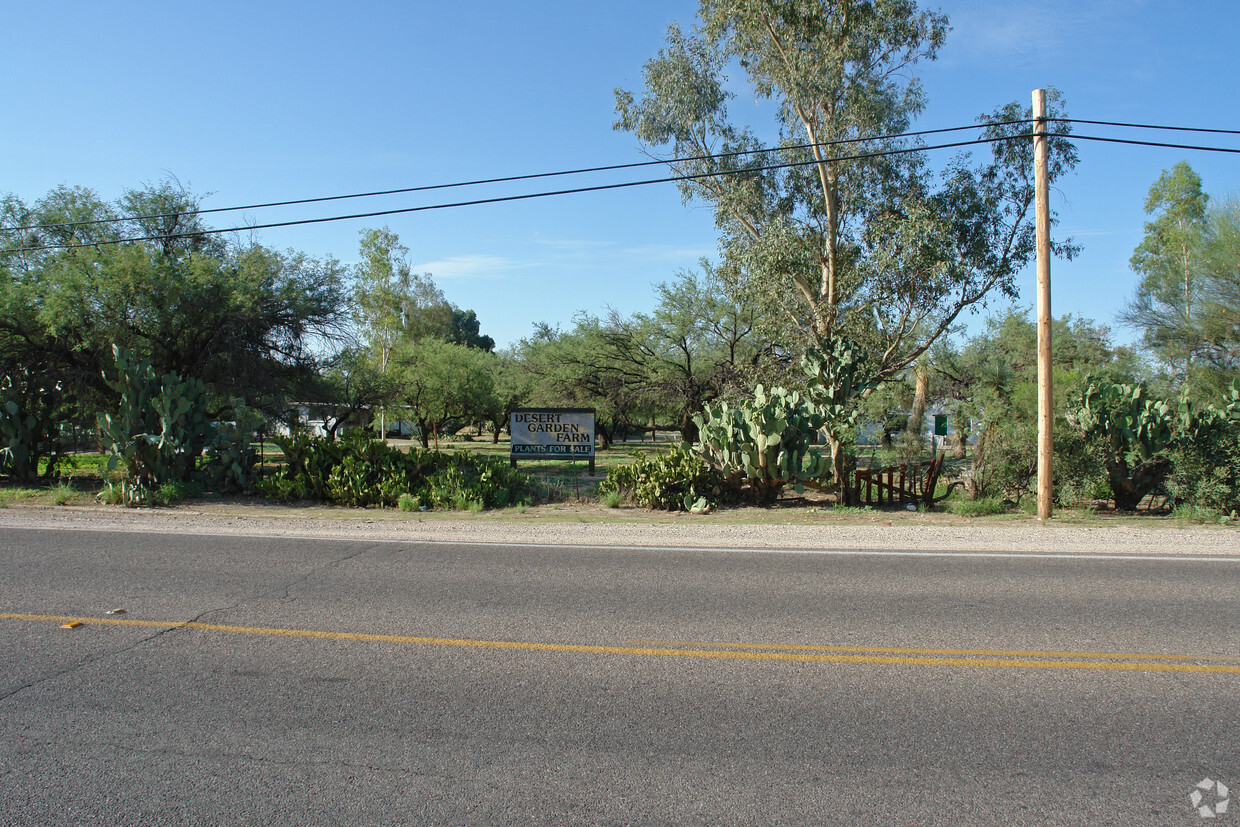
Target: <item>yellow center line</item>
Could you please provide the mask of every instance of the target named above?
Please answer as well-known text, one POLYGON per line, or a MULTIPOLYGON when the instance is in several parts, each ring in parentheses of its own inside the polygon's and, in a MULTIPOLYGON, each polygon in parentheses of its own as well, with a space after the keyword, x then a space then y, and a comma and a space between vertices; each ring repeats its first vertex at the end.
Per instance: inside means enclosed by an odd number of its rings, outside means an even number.
POLYGON ((1191 664, 1187 663, 1045 660, 999 658, 965 658, 816 653, 811 651, 768 652, 733 649, 653 648, 649 646, 616 646, 481 640, 242 626, 188 622, 165 622, 110 618, 98 618, 7 613, 0 615, 0 620, 41 621, 64 623, 76 621, 84 624, 176 628, 183 628, 224 633, 370 642, 376 642, 526 651, 760 661, 815 663, 846 663, 919 666, 955 666, 981 668, 1070 669, 1090 670, 1240 674, 1240 666, 1191 664))
POLYGON ((636 646, 669 647, 697 647, 751 649, 772 649, 793 651, 880 653, 889 654, 1017 657, 1064 658, 1109 658, 1113 659, 1186 661, 1203 660, 1232 662, 1240 661, 1240 657, 1205 655, 1117 653, 1060 651, 986 650, 917 648, 890 648, 882 647, 724 642, 681 641, 630 639, 625 643, 636 646))

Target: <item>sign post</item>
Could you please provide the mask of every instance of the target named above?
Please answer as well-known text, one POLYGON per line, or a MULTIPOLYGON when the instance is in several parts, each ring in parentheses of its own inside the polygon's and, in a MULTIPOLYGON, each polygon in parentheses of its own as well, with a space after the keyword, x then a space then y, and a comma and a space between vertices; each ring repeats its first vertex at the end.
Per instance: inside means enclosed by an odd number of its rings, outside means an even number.
POLYGON ((590 475, 595 473, 595 410, 582 408, 523 408, 513 411, 510 418, 510 463, 515 469, 518 459, 588 459, 590 475))

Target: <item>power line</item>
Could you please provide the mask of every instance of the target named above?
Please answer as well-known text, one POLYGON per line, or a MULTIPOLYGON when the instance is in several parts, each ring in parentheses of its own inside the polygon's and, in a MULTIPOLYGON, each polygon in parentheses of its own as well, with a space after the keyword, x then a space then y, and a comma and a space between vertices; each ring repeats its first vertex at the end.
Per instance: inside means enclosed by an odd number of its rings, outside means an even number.
MULTIPOLYGON (((204 230, 191 233, 177 233, 170 235, 152 235, 90 242, 14 248, 7 252, 33 252, 46 250, 71 249, 176 238, 212 235, 341 221, 537 199, 567 195, 623 189, 656 184, 673 183, 810 166, 820 163, 835 163, 919 152, 1028 139, 1033 133, 1022 133, 1017 135, 995 136, 929 146, 920 146, 828 158, 691 174, 558 190, 360 213, 204 230)), ((1165 148, 1240 154, 1240 149, 1221 147, 1166 143, 1082 135, 1073 133, 1048 133, 1047 137, 1052 137, 1165 148)), ((659 161, 636 165, 645 167, 651 163, 668 164, 677 161, 659 161)), ((1030 121, 1015 121, 1008 124, 1026 123, 1030 121)))
POLYGON ((443 184, 425 185, 385 190, 260 203, 231 207, 223 207, 48 224, 0 228, 0 231, 14 232, 100 225, 136 221, 310 204, 371 197, 413 193, 595 173, 745 156, 777 152, 829 147, 876 141, 884 141, 980 129, 991 127, 1033 123, 1028 119, 1022 119, 916 131, 865 138, 855 138, 678 158, 597 166, 549 172, 498 177, 443 184))
POLYGON ((1127 139, 1081 135, 1074 133, 1069 136, 1074 140, 1078 140, 1124 144, 1162 148, 1179 149, 1195 151, 1240 154, 1240 148, 1234 148, 1180 144, 1161 142, 1142 141, 1133 139, 1127 139))
MULTIPOLYGON (((927 147, 914 147, 830 158, 791 162, 770 165, 625 182, 456 202, 324 217, 257 224, 166 235, 153 235, 68 244, 59 244, 14 248, 7 252, 31 252, 62 249, 66 250, 105 246, 127 243, 223 234, 360 219, 464 207, 486 205, 594 192, 608 191, 657 184, 681 182, 810 166, 820 163, 835 163, 950 148, 971 146, 1029 137, 1023 134, 1018 136, 1001 136, 950 143, 927 147)), ((1064 135, 1053 134, 1048 137, 1068 137, 1064 135)))
MULTIPOLYGON (((230 207, 223 207, 48 224, 0 228, 4 232, 59 229, 196 215, 201 215, 348 200, 362 198, 433 191, 613 171, 780 152, 943 134, 991 127, 1034 123, 1031 118, 916 131, 866 138, 857 138, 669 159, 606 165, 548 172, 487 178, 458 182, 259 203, 230 207)), ((1050 122, 1140 129, 1235 135, 1240 135, 1240 130, 1120 122, 1067 118, 1047 118, 1050 122)), ((1232 149, 1095 137, 1083 137, 1088 140, 1191 150, 1233 153, 1232 149)), ((288 222, 254 226, 255 229, 273 226, 288 226, 288 222)), ((391 214, 379 212, 373 215, 391 214)))
POLYGON ((1234 130, 1214 128, 1205 128, 1163 125, 1158 125, 1117 122, 1051 117, 1046 120, 1053 122, 1141 129, 1161 131, 1176 131, 1217 134, 1240 135, 1240 130, 1234 130))

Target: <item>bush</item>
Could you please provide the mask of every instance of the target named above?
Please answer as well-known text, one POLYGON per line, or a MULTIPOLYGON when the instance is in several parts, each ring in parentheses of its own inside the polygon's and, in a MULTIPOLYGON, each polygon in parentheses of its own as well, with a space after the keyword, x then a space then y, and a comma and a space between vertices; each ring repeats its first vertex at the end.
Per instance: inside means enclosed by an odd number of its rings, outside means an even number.
POLYGON ((65 505, 69 503, 77 492, 72 485, 66 482, 61 482, 52 487, 51 492, 53 502, 57 505, 65 505))
POLYGON ((996 499, 1008 499, 1017 504, 1028 491, 1037 471, 1038 456, 1036 431, 1026 423, 1016 419, 1006 419, 991 426, 984 431, 975 450, 971 476, 967 485, 970 496, 975 500, 996 499))
POLYGON ((1198 413, 1187 400, 1181 403, 1176 440, 1170 452, 1173 470, 1164 485, 1164 490, 1175 504, 1187 504, 1213 511, 1225 513, 1240 509, 1240 385, 1232 389, 1225 405, 1211 405, 1198 413))
POLYGON ((314 499, 350 506, 396 506, 408 511, 421 506, 460 509, 502 508, 514 504, 528 503, 532 497, 532 483, 527 475, 508 466, 502 459, 473 455, 463 450, 450 455, 418 448, 406 452, 370 439, 359 431, 337 442, 303 435, 275 439, 285 454, 287 464, 256 485, 262 495, 279 500, 314 499))
POLYGON ((651 509, 692 511, 701 510, 726 498, 729 493, 722 478, 703 458, 682 446, 677 446, 665 454, 659 454, 649 457, 634 451, 635 461, 630 465, 613 468, 599 487, 601 496, 613 496, 629 500, 651 509))

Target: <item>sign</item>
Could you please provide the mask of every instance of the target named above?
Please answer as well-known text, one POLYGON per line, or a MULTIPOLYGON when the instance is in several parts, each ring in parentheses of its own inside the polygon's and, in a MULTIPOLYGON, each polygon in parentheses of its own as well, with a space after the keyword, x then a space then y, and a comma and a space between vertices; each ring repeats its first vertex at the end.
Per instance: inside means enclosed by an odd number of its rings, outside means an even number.
POLYGON ((541 408, 537 409, 518 409, 511 414, 510 423, 511 446, 510 457, 514 464, 519 459, 539 459, 552 458, 589 460, 592 465, 595 458, 595 411, 591 409, 569 408, 541 408))

